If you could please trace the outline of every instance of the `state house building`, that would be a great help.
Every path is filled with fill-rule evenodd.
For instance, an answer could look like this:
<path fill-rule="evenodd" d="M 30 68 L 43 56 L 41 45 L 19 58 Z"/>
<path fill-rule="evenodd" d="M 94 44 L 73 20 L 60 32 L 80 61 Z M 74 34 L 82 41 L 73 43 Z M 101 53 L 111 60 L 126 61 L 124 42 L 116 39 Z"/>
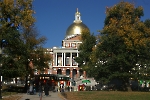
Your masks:
<path fill-rule="evenodd" d="M 53 59 L 51 60 L 53 61 L 49 62 L 49 69 L 48 69 L 43 73 L 48 74 L 53 74 L 66 75 L 70 77 L 75 79 L 81 77 L 79 76 L 83 76 L 86 77 L 86 73 L 80 68 L 79 68 L 78 64 L 74 59 L 76 56 L 77 58 L 79 53 L 78 48 L 81 43 L 80 38 L 82 29 L 88 29 L 89 31 L 89 28 L 83 23 L 81 19 L 81 15 L 77 8 L 77 10 L 75 14 L 75 19 L 71 25 L 70 25 L 66 31 L 66 34 L 64 40 L 62 40 L 62 47 L 55 47 L 47 49 L 48 50 L 44 53 L 49 53 L 51 54 Z"/>

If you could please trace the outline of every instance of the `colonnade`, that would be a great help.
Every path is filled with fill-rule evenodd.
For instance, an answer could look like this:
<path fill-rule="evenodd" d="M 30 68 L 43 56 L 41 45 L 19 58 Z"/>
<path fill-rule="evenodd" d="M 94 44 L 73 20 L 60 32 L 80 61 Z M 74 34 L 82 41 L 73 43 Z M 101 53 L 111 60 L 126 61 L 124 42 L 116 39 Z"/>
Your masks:
<path fill-rule="evenodd" d="M 66 52 L 58 53 L 60 52 L 57 52 L 53 53 L 53 66 L 77 66 L 79 65 L 75 62 L 74 58 L 77 57 L 78 57 L 78 53 L 76 52 Z"/>

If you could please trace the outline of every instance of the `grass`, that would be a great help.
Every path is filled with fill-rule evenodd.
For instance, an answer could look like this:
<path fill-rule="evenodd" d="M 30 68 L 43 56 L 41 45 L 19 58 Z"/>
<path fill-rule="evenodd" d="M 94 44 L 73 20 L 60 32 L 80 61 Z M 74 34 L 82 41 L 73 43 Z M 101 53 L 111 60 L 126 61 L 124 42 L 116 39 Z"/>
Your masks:
<path fill-rule="evenodd" d="M 7 90 L 9 86 L 3 85 L 2 89 L 3 91 L 2 90 L 2 95 L 3 99 L 1 100 L 18 100 L 22 97 L 16 94 L 19 94 L 16 92 L 8 92 Z"/>
<path fill-rule="evenodd" d="M 3 99 L 1 100 L 18 100 L 23 96 L 17 95 L 17 92 L 2 92 L 2 95 Z"/>
<path fill-rule="evenodd" d="M 65 92 L 65 94 L 64 95 L 67 100 L 148 100 L 150 97 L 150 92 L 128 92 L 112 91 L 82 91 L 78 92 Z"/>

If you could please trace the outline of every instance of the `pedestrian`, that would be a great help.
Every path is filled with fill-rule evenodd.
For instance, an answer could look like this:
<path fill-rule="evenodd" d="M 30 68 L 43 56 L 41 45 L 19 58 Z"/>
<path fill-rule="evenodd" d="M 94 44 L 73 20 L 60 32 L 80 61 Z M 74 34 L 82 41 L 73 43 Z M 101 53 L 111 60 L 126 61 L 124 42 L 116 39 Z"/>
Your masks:
<path fill-rule="evenodd" d="M 70 87 L 68 85 L 67 89 L 69 93 L 70 90 Z"/>
<path fill-rule="evenodd" d="M 42 85 L 43 84 L 39 83 L 39 89 L 38 87 L 39 93 L 39 97 L 42 97 Z"/>
<path fill-rule="evenodd" d="M 29 88 L 29 92 L 31 96 L 33 93 L 33 84 L 31 83 Z"/>
<path fill-rule="evenodd" d="M 48 96 L 49 94 L 49 86 L 46 82 L 46 85 L 44 87 L 45 96 Z"/>

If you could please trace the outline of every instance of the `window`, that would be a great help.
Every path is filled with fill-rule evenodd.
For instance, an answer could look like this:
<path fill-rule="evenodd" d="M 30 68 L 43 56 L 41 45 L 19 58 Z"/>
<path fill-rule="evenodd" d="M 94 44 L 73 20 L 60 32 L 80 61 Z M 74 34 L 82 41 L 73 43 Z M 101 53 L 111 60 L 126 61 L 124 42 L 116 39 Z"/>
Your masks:
<path fill-rule="evenodd" d="M 74 43 L 72 43 L 72 47 L 75 47 L 77 45 Z"/>
<path fill-rule="evenodd" d="M 62 66 L 62 57 L 58 57 L 58 66 Z"/>
<path fill-rule="evenodd" d="M 65 46 L 68 47 L 69 47 L 69 43 L 66 43 Z"/>
<path fill-rule="evenodd" d="M 79 16 L 77 16 L 77 20 L 79 20 Z"/>
<path fill-rule="evenodd" d="M 68 66 L 70 65 L 70 57 L 67 57 L 66 60 L 66 64 L 65 62 L 66 66 Z"/>
<path fill-rule="evenodd" d="M 76 66 L 77 64 L 76 60 L 75 62 L 75 57 L 73 57 L 72 62 L 73 66 Z"/>

